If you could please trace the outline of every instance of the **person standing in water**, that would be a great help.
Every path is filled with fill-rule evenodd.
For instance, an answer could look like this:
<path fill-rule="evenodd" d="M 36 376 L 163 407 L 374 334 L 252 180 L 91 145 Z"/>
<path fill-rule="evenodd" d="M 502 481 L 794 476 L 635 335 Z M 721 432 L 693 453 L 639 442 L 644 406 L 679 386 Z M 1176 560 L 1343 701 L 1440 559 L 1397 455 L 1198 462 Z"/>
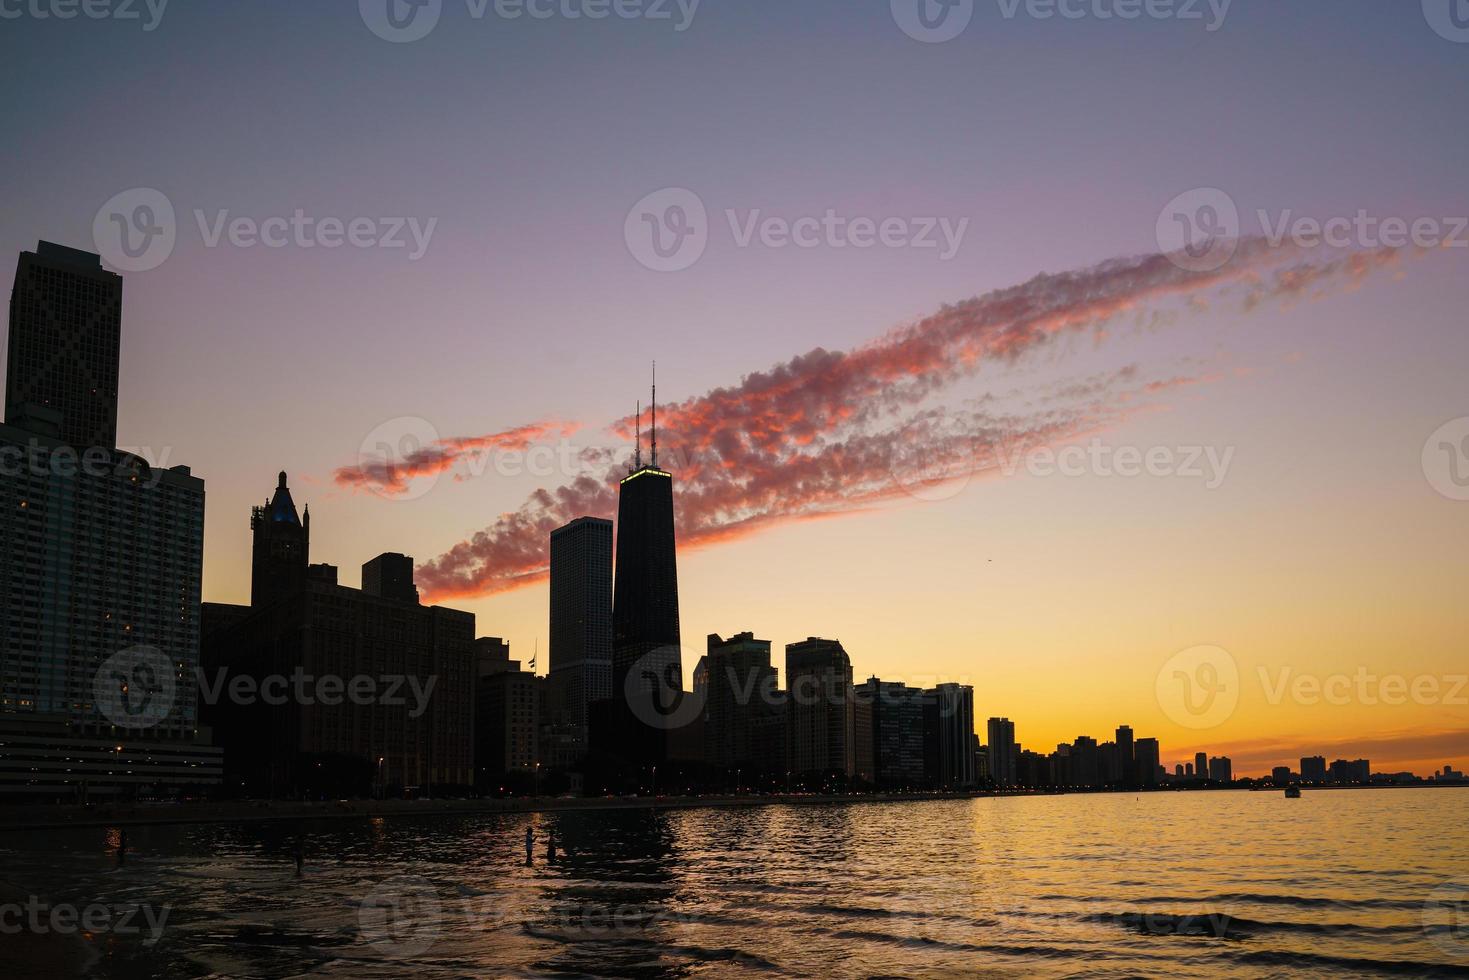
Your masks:
<path fill-rule="evenodd" d="M 533 829 L 528 826 L 525 832 L 525 862 L 529 867 L 533 862 L 534 834 Z"/>
<path fill-rule="evenodd" d="M 554 832 L 549 830 L 547 840 L 547 863 L 554 864 L 556 860 L 556 838 Z"/>

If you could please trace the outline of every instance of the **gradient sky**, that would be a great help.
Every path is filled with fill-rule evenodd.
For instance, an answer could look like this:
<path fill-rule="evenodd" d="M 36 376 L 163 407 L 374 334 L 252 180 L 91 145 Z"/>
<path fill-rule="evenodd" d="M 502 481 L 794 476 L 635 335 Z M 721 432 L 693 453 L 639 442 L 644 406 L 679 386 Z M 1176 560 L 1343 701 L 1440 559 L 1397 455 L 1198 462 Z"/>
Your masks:
<path fill-rule="evenodd" d="M 1190 188 L 1220 187 L 1239 205 L 1244 235 L 1259 234 L 1255 212 L 1412 218 L 1466 215 L 1468 46 L 1435 34 L 1417 3 L 1235 1 L 1217 32 L 1196 21 L 1037 20 L 980 0 L 968 31 L 946 44 L 921 44 L 898 30 L 886 0 L 704 0 L 686 32 L 666 21 L 473 19 L 462 0 L 447 0 L 438 28 L 417 43 L 388 44 L 366 28 L 354 2 L 174 2 L 153 31 L 124 20 L 1 19 L 0 253 L 12 255 L 44 239 L 93 250 L 93 218 L 109 197 L 138 186 L 162 190 L 178 211 L 178 246 L 159 268 L 126 275 L 119 440 L 207 479 L 205 600 L 247 599 L 250 513 L 284 468 L 313 515 L 313 559 L 338 564 L 351 585 L 363 560 L 391 549 L 431 563 L 543 490 L 608 473 L 607 458 L 543 477 L 467 476 L 462 465 L 395 498 L 335 480 L 379 426 L 419 418 L 443 438 L 483 437 L 550 420 L 578 450 L 630 451 L 622 429 L 658 360 L 666 446 L 748 440 L 741 416 L 697 417 L 712 390 L 746 406 L 746 379 L 814 350 L 860 352 L 897 371 L 881 340 L 896 328 L 933 329 L 942 308 L 1053 274 L 1030 289 L 1084 303 L 1112 265 L 1159 251 L 1154 225 L 1166 203 Z M 1469 415 L 1466 253 L 1460 248 L 1395 254 L 1358 276 L 1329 249 L 1234 259 L 1219 283 L 1113 282 L 1114 315 L 1051 324 L 1016 348 L 937 346 L 949 368 L 896 374 L 874 389 L 825 371 L 794 375 L 794 405 L 809 396 L 850 417 L 789 417 L 765 446 L 774 482 L 802 455 L 856 443 L 900 453 L 893 468 L 953 465 L 952 447 L 928 444 L 980 409 L 1056 444 L 1233 449 L 1220 486 L 1189 478 L 993 474 L 912 495 L 866 482 L 844 502 L 788 480 L 773 491 L 751 533 L 712 533 L 679 558 L 687 669 L 708 633 L 752 630 L 779 645 L 814 634 L 842 639 L 860 676 L 973 683 L 978 717 L 1009 715 L 1023 744 L 1040 750 L 1123 723 L 1161 739 L 1169 766 L 1199 748 L 1232 754 L 1247 774 L 1311 753 L 1371 757 L 1378 769 L 1469 764 L 1469 688 L 1421 705 L 1272 703 L 1258 673 L 1434 676 L 1447 694 L 1467 667 L 1469 504 L 1436 493 L 1420 464 L 1425 441 L 1443 422 Z M 961 251 L 948 262 L 931 250 L 737 247 L 725 212 L 969 219 Z M 426 255 L 411 262 L 403 250 L 205 247 L 192 212 L 265 218 L 301 209 L 313 217 L 439 219 Z M 697 265 L 676 274 L 645 270 L 623 242 L 624 219 L 640 197 L 669 186 L 694 189 L 711 212 L 711 246 Z M 1228 649 L 1243 674 L 1239 708 L 1208 730 L 1180 726 L 1159 701 L 1154 680 L 1173 654 L 1204 643 Z M 452 601 L 525 658 L 547 637 L 544 581 L 505 591 L 482 579 Z M 1300 291 L 1277 274 L 1300 266 L 1329 270 Z"/>

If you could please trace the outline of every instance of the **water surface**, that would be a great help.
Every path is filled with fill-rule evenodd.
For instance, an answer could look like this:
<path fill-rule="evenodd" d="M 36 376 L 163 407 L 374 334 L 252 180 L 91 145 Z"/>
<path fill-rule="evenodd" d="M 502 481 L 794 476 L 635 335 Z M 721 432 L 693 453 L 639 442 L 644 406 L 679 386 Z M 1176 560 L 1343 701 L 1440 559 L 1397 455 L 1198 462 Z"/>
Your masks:
<path fill-rule="evenodd" d="M 1200 792 L 651 811 L 616 811 L 131 828 L 127 863 L 114 864 L 115 829 L 14 833 L 2 838 L 5 882 L 49 901 L 169 910 L 159 942 L 146 944 L 147 935 L 95 935 L 89 976 L 102 977 L 681 976 L 1172 976 L 1469 975 L 1469 790 L 1312 791 L 1293 801 L 1273 792 Z M 547 865 L 543 838 L 552 830 L 572 852 Z M 307 838 L 305 872 L 297 878 L 293 853 L 301 829 Z M 534 865 L 523 863 L 526 826 L 538 835 Z"/>

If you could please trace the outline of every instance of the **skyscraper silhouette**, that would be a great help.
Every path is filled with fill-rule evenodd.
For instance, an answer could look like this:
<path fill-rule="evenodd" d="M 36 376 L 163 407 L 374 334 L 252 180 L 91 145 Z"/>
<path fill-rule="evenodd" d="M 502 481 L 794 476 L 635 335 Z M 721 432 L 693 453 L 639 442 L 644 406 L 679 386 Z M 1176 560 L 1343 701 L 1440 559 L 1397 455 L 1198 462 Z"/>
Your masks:
<path fill-rule="evenodd" d="M 252 508 L 251 526 L 253 534 L 251 606 L 261 607 L 284 595 L 293 595 L 305 586 L 309 557 L 310 517 L 309 510 L 303 518 L 298 512 L 287 484 L 287 475 L 283 470 L 278 476 L 278 485 L 273 495 L 264 506 Z"/>
<path fill-rule="evenodd" d="M 992 717 L 987 722 L 990 775 L 996 785 L 1006 787 L 1015 785 L 1017 780 L 1018 758 L 1018 750 L 1015 741 L 1015 727 L 1012 721 L 1004 717 Z"/>
<path fill-rule="evenodd" d="M 222 759 L 198 724 L 200 617 L 205 486 L 185 465 L 161 468 L 115 446 L 123 279 L 103 269 L 96 255 L 43 241 L 19 258 L 10 309 L 5 424 L 0 425 L 0 606 L 0 794 L 21 793 L 40 799 L 124 795 L 159 786 L 218 785 Z"/>
<path fill-rule="evenodd" d="M 98 255 L 43 241 L 34 252 L 21 252 L 12 289 L 6 389 L 6 422 L 31 429 L 26 420 L 35 416 L 37 408 L 60 413 L 58 437 L 63 444 L 81 450 L 90 447 L 113 448 L 116 444 L 122 291 L 122 277 L 103 269 Z"/>
<path fill-rule="evenodd" d="M 612 664 L 613 522 L 603 519 L 583 516 L 551 532 L 550 538 L 549 670 L 542 721 L 546 728 L 541 761 L 555 768 L 578 763 L 586 751 L 589 705 L 612 698 Z"/>
<path fill-rule="evenodd" d="M 613 608 L 613 697 L 623 709 L 618 752 L 633 763 L 656 763 L 667 756 L 666 731 L 652 722 L 647 712 L 670 713 L 682 691 L 682 675 L 672 475 L 657 466 L 656 383 L 653 390 L 651 460 L 643 466 L 640 433 L 634 464 L 628 476 L 620 481 Z"/>
<path fill-rule="evenodd" d="M 809 776 L 853 776 L 855 769 L 855 704 L 850 657 L 839 641 L 813 637 L 786 646 L 786 677 L 789 688 L 789 741 L 790 771 Z"/>

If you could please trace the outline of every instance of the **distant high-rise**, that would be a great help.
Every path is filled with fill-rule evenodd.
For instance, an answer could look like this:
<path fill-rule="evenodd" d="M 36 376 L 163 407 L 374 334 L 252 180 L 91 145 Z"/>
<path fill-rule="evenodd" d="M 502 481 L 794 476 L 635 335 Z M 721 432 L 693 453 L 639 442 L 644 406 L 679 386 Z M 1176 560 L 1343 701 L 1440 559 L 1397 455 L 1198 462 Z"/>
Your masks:
<path fill-rule="evenodd" d="M 162 470 L 115 446 L 122 278 L 103 270 L 97 255 L 43 242 L 19 259 L 10 307 L 5 423 L 0 429 L 0 542 L 0 794 L 55 799 L 135 792 L 145 787 L 220 783 L 220 754 L 197 724 L 200 608 L 205 486 L 185 465 Z"/>
<path fill-rule="evenodd" d="M 1015 740 L 1015 726 L 1008 718 L 993 717 L 988 720 L 987 727 L 990 775 L 995 784 L 1002 787 L 1016 786 L 1018 755 Z"/>
<path fill-rule="evenodd" d="M 613 697 L 622 707 L 622 730 L 616 751 L 630 762 L 654 764 L 667 756 L 667 731 L 638 716 L 650 711 L 661 714 L 671 712 L 683 691 L 672 474 L 658 468 L 656 432 L 656 388 L 651 462 L 643 466 L 640 444 L 633 469 L 620 484 L 613 607 Z"/>
<path fill-rule="evenodd" d="M 855 711 L 850 658 L 839 641 L 815 638 L 786 646 L 786 676 L 789 693 L 790 770 L 798 774 L 849 777 L 855 774 Z"/>
<path fill-rule="evenodd" d="M 1117 768 L 1121 775 L 1121 779 L 1124 784 L 1132 783 L 1136 777 L 1135 742 L 1133 729 L 1127 725 L 1121 725 L 1116 728 L 1115 737 Z"/>
<path fill-rule="evenodd" d="M 1327 764 L 1325 758 L 1321 756 L 1301 757 L 1300 762 L 1300 773 L 1302 782 L 1309 783 L 1321 783 L 1326 781 L 1327 775 Z"/>
<path fill-rule="evenodd" d="M 44 433 L 75 449 L 116 447 L 122 292 L 122 277 L 103 269 L 99 255 L 41 241 L 34 252 L 21 252 L 12 289 L 5 406 L 7 423 L 31 430 L 36 405 L 60 414 L 58 431 Z"/>
<path fill-rule="evenodd" d="M 928 695 L 934 704 L 932 734 L 934 749 L 932 755 L 934 762 L 933 783 L 940 788 L 951 790 L 970 788 L 975 784 L 973 747 L 974 731 L 972 686 L 953 683 L 938 684 Z"/>
<path fill-rule="evenodd" d="M 613 522 L 604 519 L 582 517 L 550 533 L 549 672 L 547 682 L 547 708 L 543 722 L 555 730 L 556 744 L 571 746 L 568 756 L 579 756 L 584 749 L 588 722 L 588 704 L 612 698 Z M 556 758 L 554 764 L 573 762 L 575 758 Z"/>
<path fill-rule="evenodd" d="M 498 637 L 487 637 L 474 640 L 476 671 L 474 711 L 476 782 L 487 788 L 508 773 L 533 773 L 538 763 L 539 700 L 536 675 L 522 670 L 520 662 L 509 658 L 509 643 Z"/>
<path fill-rule="evenodd" d="M 1197 752 L 1194 761 L 1194 771 L 1197 777 L 1201 779 L 1209 779 L 1209 763 L 1207 753 L 1203 752 Z"/>
<path fill-rule="evenodd" d="M 1353 783 L 1368 784 L 1371 780 L 1370 761 L 1361 759 L 1351 761 L 1340 759 L 1332 762 L 1329 768 L 1329 778 L 1331 782 L 1342 784 L 1349 784 Z"/>
<path fill-rule="evenodd" d="M 771 643 L 746 632 L 725 639 L 715 633 L 707 637 L 707 654 L 702 663 L 705 677 L 706 717 L 704 757 L 712 766 L 753 771 L 757 768 L 774 771 L 783 768 L 783 762 L 774 754 L 780 750 L 778 735 L 782 720 L 778 714 L 776 671 L 771 664 Z"/>
<path fill-rule="evenodd" d="M 1222 783 L 1229 783 L 1233 781 L 1232 766 L 1232 760 L 1228 757 L 1214 757 L 1209 760 L 1209 777 L 1211 781 Z"/>
<path fill-rule="evenodd" d="M 925 763 L 923 690 L 899 682 L 882 680 L 873 677 L 855 688 L 855 696 L 859 704 L 870 703 L 872 713 L 871 732 L 874 781 L 886 788 L 920 788 L 926 780 Z"/>
<path fill-rule="evenodd" d="M 1073 785 L 1088 787 L 1100 786 L 1102 779 L 1097 741 L 1090 736 L 1079 736 L 1072 742 L 1071 759 L 1071 777 Z"/>
<path fill-rule="evenodd" d="M 1144 786 L 1153 786 L 1158 784 L 1160 780 L 1160 745 L 1157 738 L 1144 738 L 1135 740 L 1135 757 L 1138 782 Z"/>
<path fill-rule="evenodd" d="M 416 604 L 420 602 L 419 592 L 415 584 L 412 558 L 396 553 L 384 553 L 362 565 L 362 591 L 366 594 L 390 600 Z"/>

